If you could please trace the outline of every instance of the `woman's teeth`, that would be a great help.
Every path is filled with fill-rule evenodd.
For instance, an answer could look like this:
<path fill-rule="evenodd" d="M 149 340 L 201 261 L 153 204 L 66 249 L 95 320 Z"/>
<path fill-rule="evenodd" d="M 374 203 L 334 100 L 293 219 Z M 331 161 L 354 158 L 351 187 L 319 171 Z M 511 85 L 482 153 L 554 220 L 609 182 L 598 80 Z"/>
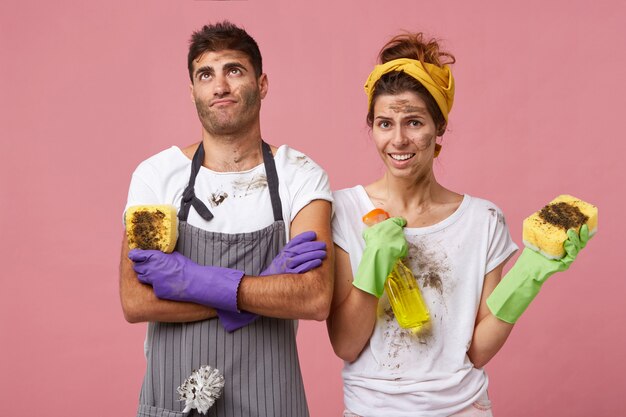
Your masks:
<path fill-rule="evenodd" d="M 413 153 L 409 153 L 411 154 L 389 154 L 390 157 L 395 160 L 402 161 L 412 158 L 415 154 Z"/>

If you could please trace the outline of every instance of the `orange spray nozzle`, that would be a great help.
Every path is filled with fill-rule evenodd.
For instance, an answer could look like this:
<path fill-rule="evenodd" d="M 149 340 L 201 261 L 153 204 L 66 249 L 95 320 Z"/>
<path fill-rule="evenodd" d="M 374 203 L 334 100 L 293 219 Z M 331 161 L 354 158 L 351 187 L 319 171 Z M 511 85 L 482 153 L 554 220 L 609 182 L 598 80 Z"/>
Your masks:
<path fill-rule="evenodd" d="M 362 217 L 362 221 L 368 226 L 372 226 L 391 217 L 385 210 L 378 208 L 372 210 L 366 214 Z"/>

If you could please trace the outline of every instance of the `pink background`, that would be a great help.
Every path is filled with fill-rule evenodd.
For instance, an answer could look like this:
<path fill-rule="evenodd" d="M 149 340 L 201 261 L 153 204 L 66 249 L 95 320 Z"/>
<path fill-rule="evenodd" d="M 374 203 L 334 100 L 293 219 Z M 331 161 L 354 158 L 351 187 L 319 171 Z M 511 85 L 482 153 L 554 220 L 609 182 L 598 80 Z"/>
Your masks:
<path fill-rule="evenodd" d="M 361 87 L 381 46 L 401 29 L 425 31 L 442 39 L 456 57 L 457 96 L 442 154 L 435 168 L 440 181 L 450 188 L 492 200 L 505 211 L 514 240 L 521 245 L 521 220 L 557 195 L 567 192 L 600 206 L 600 231 L 570 271 L 552 279 L 517 325 L 505 347 L 487 367 L 491 380 L 490 392 L 496 416 L 626 416 L 624 393 L 626 368 L 626 282 L 618 246 L 624 235 L 624 135 L 622 126 L 625 90 L 624 1 L 395 1 L 384 7 L 382 1 L 127 1 L 2 2 L 0 8 L 0 137 L 2 144 L 0 171 L 0 271 L 0 414 L 9 416 L 41 410 L 50 415 L 134 416 L 144 365 L 142 346 L 146 326 L 125 323 L 119 306 L 117 272 L 122 231 L 121 218 L 131 172 L 141 160 L 171 145 L 186 145 L 200 138 L 200 128 L 188 91 L 186 52 L 189 33 L 207 22 L 227 18 L 247 28 L 260 44 L 271 86 L 261 114 L 264 136 L 272 145 L 287 143 L 308 154 L 328 170 L 334 189 L 370 182 L 383 172 L 364 123 L 366 100 Z M 339 416 L 342 409 L 341 363 L 332 353 L 323 323 L 301 322 L 298 343 L 312 417 Z"/>

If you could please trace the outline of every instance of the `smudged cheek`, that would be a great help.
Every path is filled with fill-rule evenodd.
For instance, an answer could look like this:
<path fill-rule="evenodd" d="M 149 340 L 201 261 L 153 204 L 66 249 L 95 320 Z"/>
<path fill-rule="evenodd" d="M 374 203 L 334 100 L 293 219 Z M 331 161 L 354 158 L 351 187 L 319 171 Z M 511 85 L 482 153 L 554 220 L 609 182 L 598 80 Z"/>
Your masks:
<path fill-rule="evenodd" d="M 260 95 L 259 90 L 252 86 L 247 86 L 242 88 L 241 95 L 244 103 L 246 107 L 252 107 L 257 105 L 260 101 Z"/>
<path fill-rule="evenodd" d="M 411 142 L 413 142 L 419 151 L 425 151 L 429 149 L 433 144 L 435 138 L 431 136 L 421 136 L 417 135 L 415 136 L 410 138 Z"/>

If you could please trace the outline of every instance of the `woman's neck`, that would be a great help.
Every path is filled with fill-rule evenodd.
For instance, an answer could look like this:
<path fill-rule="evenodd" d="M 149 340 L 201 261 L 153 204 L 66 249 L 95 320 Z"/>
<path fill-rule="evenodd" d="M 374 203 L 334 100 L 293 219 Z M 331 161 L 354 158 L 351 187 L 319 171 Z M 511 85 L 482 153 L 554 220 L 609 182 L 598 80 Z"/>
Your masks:
<path fill-rule="evenodd" d="M 404 178 L 392 176 L 387 171 L 384 176 L 366 188 L 372 200 L 376 206 L 383 206 L 394 207 L 397 211 L 402 211 L 414 209 L 428 205 L 433 201 L 433 196 L 442 188 L 437 182 L 431 170 L 427 175 L 416 179 L 414 178 Z"/>
<path fill-rule="evenodd" d="M 463 196 L 446 189 L 437 182 L 432 172 L 419 179 L 410 179 L 395 177 L 387 173 L 379 180 L 365 187 L 367 193 L 374 205 L 387 211 L 392 216 L 399 216 L 407 219 L 409 227 L 421 227 L 437 223 L 452 214 L 461 203 Z"/>

